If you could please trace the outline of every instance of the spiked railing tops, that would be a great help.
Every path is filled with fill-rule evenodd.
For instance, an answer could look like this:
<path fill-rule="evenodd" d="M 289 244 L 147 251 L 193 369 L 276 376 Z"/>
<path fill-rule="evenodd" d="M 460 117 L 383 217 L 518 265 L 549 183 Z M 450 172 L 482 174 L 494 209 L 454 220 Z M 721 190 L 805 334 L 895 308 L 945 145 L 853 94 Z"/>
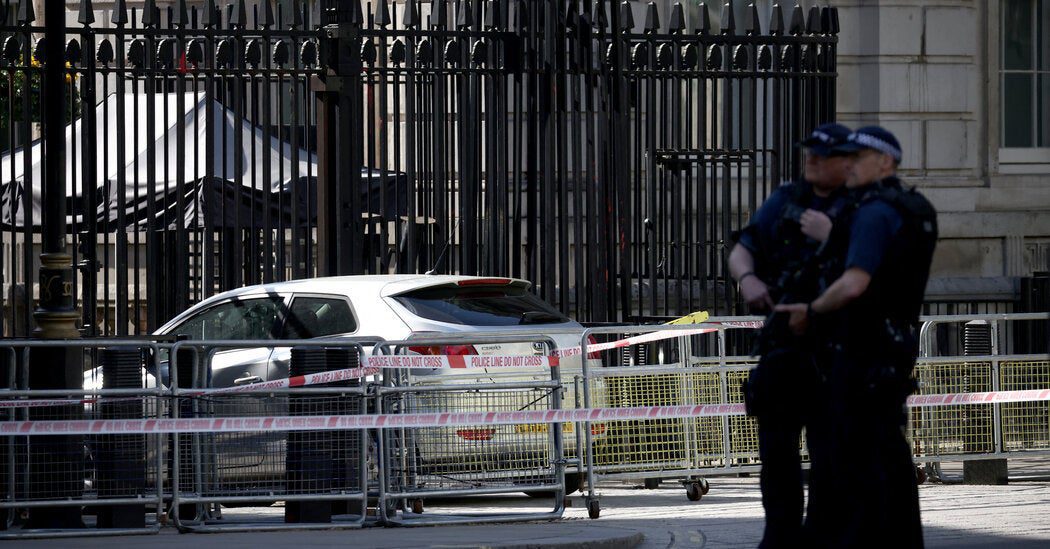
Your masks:
<path fill-rule="evenodd" d="M 833 35 L 839 32 L 838 10 L 834 7 L 818 6 L 805 9 L 797 2 L 774 2 L 766 21 L 755 2 L 745 7 L 721 0 L 712 8 L 712 2 L 699 2 L 693 7 L 681 0 L 666 4 L 653 0 L 644 4 L 631 0 L 618 0 L 616 7 L 621 33 L 634 33 L 679 35 L 690 33 L 705 35 L 715 32 L 724 36 L 774 36 Z M 435 0 L 423 6 L 420 0 L 368 0 L 367 6 L 360 0 L 326 0 L 322 5 L 323 24 L 347 24 L 363 29 L 464 30 L 525 32 L 532 24 L 540 23 L 539 33 L 545 31 L 542 19 L 547 16 L 547 4 L 524 0 Z M 205 0 L 197 7 L 187 0 L 175 0 L 164 8 L 166 16 L 162 16 L 157 0 L 144 0 L 140 9 L 129 9 L 127 0 L 114 0 L 107 22 L 119 27 L 127 25 L 160 30 L 164 28 L 191 29 L 195 28 L 284 29 L 303 30 L 305 6 L 302 0 L 260 2 L 249 10 L 245 0 Z M 569 0 L 557 3 L 559 26 L 572 30 L 584 26 L 601 33 L 610 32 L 609 2 L 605 0 Z M 30 25 L 35 23 L 33 0 L 17 0 L 11 24 Z M 95 0 L 78 0 L 77 22 L 88 27 L 96 23 Z M 431 9 L 427 18 L 422 17 L 427 6 Z"/>

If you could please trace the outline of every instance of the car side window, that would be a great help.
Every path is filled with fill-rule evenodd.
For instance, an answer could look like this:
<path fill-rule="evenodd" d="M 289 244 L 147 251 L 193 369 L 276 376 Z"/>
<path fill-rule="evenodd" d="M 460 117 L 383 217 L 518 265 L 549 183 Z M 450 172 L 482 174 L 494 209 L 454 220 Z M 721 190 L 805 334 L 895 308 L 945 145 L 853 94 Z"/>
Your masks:
<path fill-rule="evenodd" d="M 172 334 L 183 335 L 194 340 L 209 340 L 272 339 L 282 301 L 282 298 L 273 297 L 249 299 L 236 299 L 210 308 L 187 320 L 172 330 Z"/>
<path fill-rule="evenodd" d="M 349 305 L 344 299 L 309 296 L 298 296 L 293 299 L 288 316 L 285 321 L 282 339 L 305 339 L 330 335 L 350 333 L 357 331 L 357 324 Z"/>

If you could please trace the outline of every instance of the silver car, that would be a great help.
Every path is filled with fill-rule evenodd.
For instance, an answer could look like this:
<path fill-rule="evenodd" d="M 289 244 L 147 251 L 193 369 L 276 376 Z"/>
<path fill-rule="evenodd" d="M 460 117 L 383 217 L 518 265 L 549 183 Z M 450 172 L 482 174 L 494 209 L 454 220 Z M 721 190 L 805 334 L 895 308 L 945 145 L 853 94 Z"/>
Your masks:
<path fill-rule="evenodd" d="M 250 286 L 218 294 L 181 313 L 158 329 L 155 334 L 207 341 L 236 340 L 274 340 L 272 347 L 218 350 L 205 369 L 208 387 L 223 388 L 289 377 L 290 348 L 279 344 L 283 340 L 346 336 L 392 341 L 452 333 L 540 332 L 550 337 L 561 350 L 579 346 L 583 328 L 529 291 L 531 284 L 521 279 L 436 275 L 378 275 L 317 278 Z M 412 440 L 416 473 L 444 476 L 501 470 L 539 468 L 549 439 L 546 425 L 510 426 L 417 430 Z M 283 476 L 285 437 L 266 433 L 212 437 L 214 466 L 224 478 L 275 478 Z M 456 397 L 413 396 L 398 403 L 405 412 L 484 410 L 496 406 L 506 410 L 541 406 L 517 393 L 474 398 L 461 394 Z M 550 379 L 550 370 L 537 368 L 501 370 L 411 370 L 413 384 L 425 385 Z M 546 353 L 544 346 L 531 343 L 468 343 L 462 345 L 409 347 L 406 352 L 424 354 L 530 355 Z M 240 396 L 212 410 L 223 415 L 286 415 L 287 399 Z M 579 353 L 562 359 L 563 379 L 571 380 L 581 369 Z M 147 375 L 168 384 L 167 360 L 161 360 L 160 372 Z M 85 386 L 101 386 L 99 371 L 86 373 Z M 572 407 L 573 395 L 566 393 L 566 407 Z M 572 449 L 571 437 L 567 437 L 566 446 Z"/>

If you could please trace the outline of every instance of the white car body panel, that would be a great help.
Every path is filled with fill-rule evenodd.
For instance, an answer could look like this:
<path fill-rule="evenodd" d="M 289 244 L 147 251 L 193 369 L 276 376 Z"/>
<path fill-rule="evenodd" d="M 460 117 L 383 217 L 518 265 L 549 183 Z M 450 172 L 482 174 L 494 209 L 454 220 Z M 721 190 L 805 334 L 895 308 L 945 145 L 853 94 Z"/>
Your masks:
<path fill-rule="evenodd" d="M 357 325 L 357 331 L 325 337 L 359 337 L 396 341 L 445 334 L 504 334 L 518 332 L 550 337 L 560 351 L 578 347 L 584 328 L 574 321 L 514 326 L 476 326 L 437 321 L 415 315 L 397 301 L 397 296 L 421 289 L 478 279 L 479 277 L 440 275 L 375 275 L 319 278 L 274 283 L 242 288 L 218 294 L 177 315 L 156 331 L 156 335 L 171 335 L 180 326 L 203 311 L 229 301 L 278 296 L 282 299 L 285 312 L 297 296 L 327 296 L 344 297 L 349 300 Z M 218 350 L 211 358 L 209 387 L 220 387 L 288 377 L 291 346 L 275 346 L 249 349 Z M 551 371 L 547 368 L 497 368 L 462 371 L 415 369 L 410 372 L 416 383 L 426 384 L 487 383 L 503 381 L 551 380 Z M 496 456 L 501 450 L 501 443 L 496 441 L 465 444 L 457 439 L 453 429 L 429 430 L 420 436 L 433 441 L 444 436 L 447 443 L 435 443 L 432 447 L 448 447 L 440 452 L 420 457 L 440 462 L 461 458 L 473 452 Z M 546 354 L 546 349 L 531 342 L 513 343 L 471 343 L 468 338 L 463 344 L 473 344 L 476 354 L 494 356 Z M 543 449 L 549 439 L 543 432 L 514 435 L 513 450 L 520 453 L 523 447 Z M 561 360 L 562 378 L 569 387 L 582 368 L 579 353 Z M 102 387 L 100 368 L 85 373 L 85 388 Z M 253 467 L 260 461 L 241 455 L 233 467 Z M 510 285 L 526 288 L 532 286 L 527 281 L 511 279 Z M 236 444 L 223 451 L 227 453 L 241 453 Z M 514 426 L 501 426 L 500 431 L 514 432 Z M 572 396 L 566 394 L 569 399 L 563 406 L 573 407 Z M 462 405 L 471 408 L 476 406 L 465 400 Z M 282 445 L 282 438 L 270 442 Z M 283 406 L 272 411 L 279 415 Z M 600 366 L 600 361 L 594 361 L 594 367 Z"/>

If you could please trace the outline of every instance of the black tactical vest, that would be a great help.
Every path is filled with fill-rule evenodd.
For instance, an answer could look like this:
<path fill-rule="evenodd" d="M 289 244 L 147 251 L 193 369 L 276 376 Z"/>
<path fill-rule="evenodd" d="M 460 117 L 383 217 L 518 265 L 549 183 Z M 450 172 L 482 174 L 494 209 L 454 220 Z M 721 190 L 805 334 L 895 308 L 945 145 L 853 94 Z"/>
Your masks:
<path fill-rule="evenodd" d="M 822 245 L 805 236 L 800 230 L 799 217 L 804 210 L 814 207 L 816 197 L 810 184 L 803 182 L 786 184 L 783 190 L 788 197 L 770 236 L 772 240 L 762 248 L 769 251 L 769 257 L 763 262 L 768 265 L 768 279 L 772 284 L 773 300 L 778 301 L 786 297 L 793 302 L 813 300 L 821 292 L 820 275 L 824 269 L 819 265 Z M 849 200 L 845 188 L 841 188 L 826 199 L 828 203 L 821 211 L 831 218 L 834 227 L 849 208 Z"/>
<path fill-rule="evenodd" d="M 868 330 L 884 333 L 887 326 L 914 327 L 918 322 L 938 232 L 937 228 L 936 211 L 926 198 L 913 187 L 904 188 L 895 176 L 856 190 L 857 208 L 876 200 L 881 200 L 892 206 L 902 218 L 901 228 L 892 238 L 882 262 L 872 277 L 868 290 L 850 307 L 851 328 L 857 336 L 857 329 L 863 329 L 865 336 L 876 336 Z"/>

